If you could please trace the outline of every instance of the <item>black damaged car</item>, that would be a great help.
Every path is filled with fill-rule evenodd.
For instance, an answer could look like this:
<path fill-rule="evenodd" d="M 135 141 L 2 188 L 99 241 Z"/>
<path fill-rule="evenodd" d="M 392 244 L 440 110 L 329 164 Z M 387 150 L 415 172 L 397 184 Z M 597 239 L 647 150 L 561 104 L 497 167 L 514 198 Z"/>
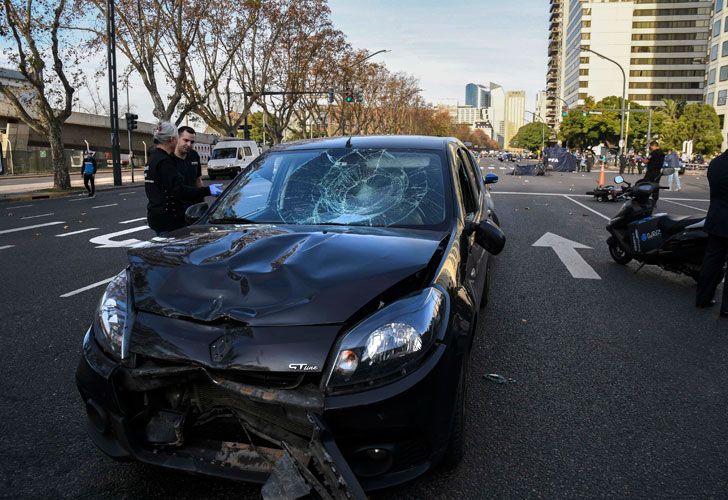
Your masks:
<path fill-rule="evenodd" d="M 271 149 L 246 168 L 210 207 L 201 203 L 186 211 L 191 225 L 172 234 L 167 241 L 129 250 L 129 265 L 108 284 L 86 336 L 76 378 L 88 415 L 90 437 L 103 452 L 117 459 L 134 459 L 162 467 L 262 483 L 264 497 L 296 497 L 311 493 L 323 497 L 355 497 L 413 479 L 438 464 L 455 465 L 462 454 L 466 373 L 478 317 L 487 301 L 489 255 L 501 252 L 506 237 L 489 218 L 484 182 L 473 156 L 457 138 L 385 136 L 338 138 L 284 144 Z"/>

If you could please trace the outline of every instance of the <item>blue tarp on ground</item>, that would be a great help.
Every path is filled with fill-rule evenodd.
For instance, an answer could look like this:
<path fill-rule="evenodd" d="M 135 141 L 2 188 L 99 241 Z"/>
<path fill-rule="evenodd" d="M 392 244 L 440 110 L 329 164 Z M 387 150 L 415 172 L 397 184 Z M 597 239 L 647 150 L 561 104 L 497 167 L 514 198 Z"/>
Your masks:
<path fill-rule="evenodd" d="M 539 175 L 544 175 L 543 167 L 539 164 L 522 164 L 520 165 L 516 165 L 510 175 L 528 175 L 532 176 Z"/>
<path fill-rule="evenodd" d="M 565 148 L 556 146 L 545 148 L 544 155 L 548 166 L 557 172 L 572 172 L 576 171 L 576 161 L 573 155 Z"/>

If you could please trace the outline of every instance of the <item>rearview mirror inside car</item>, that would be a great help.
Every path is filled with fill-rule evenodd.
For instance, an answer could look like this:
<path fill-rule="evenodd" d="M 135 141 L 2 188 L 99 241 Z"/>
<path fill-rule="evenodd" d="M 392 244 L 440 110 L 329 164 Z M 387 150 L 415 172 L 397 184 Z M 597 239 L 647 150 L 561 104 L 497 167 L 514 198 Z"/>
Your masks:
<path fill-rule="evenodd" d="M 493 173 L 489 173 L 484 176 L 484 183 L 487 184 L 497 183 L 499 178 L 497 174 Z"/>
<path fill-rule="evenodd" d="M 201 202 L 203 203 L 198 203 L 187 208 L 185 212 L 185 221 L 187 225 L 193 224 L 203 216 L 207 211 L 209 207 L 207 203 Z"/>
<path fill-rule="evenodd" d="M 505 235 L 501 229 L 487 218 L 476 225 L 473 225 L 473 229 L 475 233 L 475 242 L 492 255 L 497 255 L 502 251 L 505 245 L 506 239 Z"/>

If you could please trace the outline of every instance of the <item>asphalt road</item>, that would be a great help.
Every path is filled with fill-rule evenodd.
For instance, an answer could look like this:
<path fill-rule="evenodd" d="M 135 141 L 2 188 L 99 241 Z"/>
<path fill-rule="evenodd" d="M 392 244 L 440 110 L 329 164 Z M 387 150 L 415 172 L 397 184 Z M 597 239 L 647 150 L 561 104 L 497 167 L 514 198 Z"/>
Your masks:
<path fill-rule="evenodd" d="M 490 304 L 481 322 L 472 357 L 467 406 L 467 449 L 464 462 L 452 472 L 435 472 L 414 483 L 380 495 L 386 498 L 581 497 L 722 497 L 728 489 L 728 421 L 725 417 L 728 400 L 728 320 L 718 320 L 716 311 L 694 309 L 695 284 L 689 279 L 647 267 L 635 275 L 636 265 L 620 266 L 611 261 L 606 246 L 605 220 L 618 210 L 619 204 L 599 203 L 583 194 L 594 185 L 595 173 L 522 178 L 503 175 L 493 190 L 498 215 L 509 239 L 505 251 L 494 260 Z M 154 233 L 144 228 L 145 200 L 142 188 L 98 192 L 96 198 L 78 197 L 0 204 L 0 296 L 3 346 L 0 350 L 0 395 L 3 423 L 0 427 L 0 496 L 11 498 L 83 497 L 128 498 L 258 498 L 257 486 L 184 475 L 138 464 L 113 462 L 96 449 L 85 433 L 85 413 L 73 380 L 84 334 L 104 286 L 78 291 L 111 277 L 124 267 L 126 247 L 150 239 Z M 574 279 L 551 249 L 531 246 L 548 231 L 590 247 L 577 251 L 601 279 Z M 663 193 L 659 209 L 677 214 L 704 213 L 708 206 L 705 178 L 684 177 L 685 189 L 678 193 Z M 497 373 L 515 381 L 498 385 L 483 376 Z M 504 175 L 501 163 L 485 160 L 482 166 Z"/>

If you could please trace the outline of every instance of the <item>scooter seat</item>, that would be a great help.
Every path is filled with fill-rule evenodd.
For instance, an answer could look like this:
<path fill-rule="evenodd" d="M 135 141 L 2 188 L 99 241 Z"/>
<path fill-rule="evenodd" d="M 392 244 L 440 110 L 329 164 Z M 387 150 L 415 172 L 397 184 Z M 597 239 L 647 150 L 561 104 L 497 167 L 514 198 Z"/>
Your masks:
<path fill-rule="evenodd" d="M 676 216 L 666 215 L 659 218 L 658 222 L 658 226 L 661 231 L 666 234 L 674 234 L 679 232 L 689 226 L 697 223 L 703 220 L 704 216 Z"/>

